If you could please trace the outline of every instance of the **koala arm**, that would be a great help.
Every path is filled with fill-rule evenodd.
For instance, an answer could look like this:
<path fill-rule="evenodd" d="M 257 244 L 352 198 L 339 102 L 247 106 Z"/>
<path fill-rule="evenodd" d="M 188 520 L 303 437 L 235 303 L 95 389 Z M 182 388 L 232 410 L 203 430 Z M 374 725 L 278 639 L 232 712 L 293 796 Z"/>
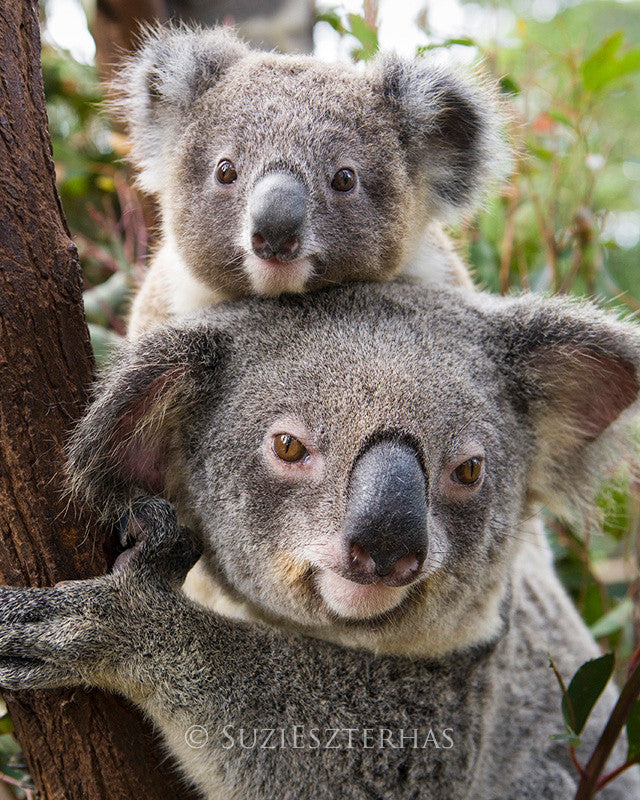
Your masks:
<path fill-rule="evenodd" d="M 12 690 L 51 688 L 74 685 L 87 685 L 120 692 L 142 705 L 176 703 L 176 689 L 163 690 L 165 682 L 190 693 L 195 692 L 205 665 L 207 682 L 215 672 L 222 684 L 242 667 L 237 660 L 225 670 L 228 660 L 219 656 L 232 645 L 241 662 L 243 646 L 247 647 L 247 656 L 253 658 L 261 643 L 253 639 L 268 635 L 266 629 L 237 626 L 199 608 L 179 592 L 184 577 L 199 556 L 199 549 L 189 531 L 178 526 L 173 508 L 165 501 L 151 500 L 138 510 L 128 526 L 135 529 L 136 545 L 121 555 L 111 574 L 90 580 L 64 582 L 52 588 L 0 587 L 0 686 Z"/>

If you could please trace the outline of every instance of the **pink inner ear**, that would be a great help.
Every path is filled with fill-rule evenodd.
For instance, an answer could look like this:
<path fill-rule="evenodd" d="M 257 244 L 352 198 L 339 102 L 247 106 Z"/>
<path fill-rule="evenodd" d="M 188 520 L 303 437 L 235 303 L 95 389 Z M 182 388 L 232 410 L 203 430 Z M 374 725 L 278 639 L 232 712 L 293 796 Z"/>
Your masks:
<path fill-rule="evenodd" d="M 160 447 L 147 446 L 143 443 L 133 441 L 126 445 L 121 453 L 123 477 L 128 480 L 138 485 L 146 491 L 152 494 L 163 494 L 165 482 L 165 467 L 163 453 Z"/>
<path fill-rule="evenodd" d="M 122 416 L 116 427 L 114 437 L 116 444 L 115 452 L 119 471 L 125 480 L 136 484 L 149 493 L 161 494 L 165 486 L 166 460 L 166 438 L 169 433 L 165 430 L 157 430 L 153 424 L 147 424 L 154 413 L 154 403 L 164 391 L 183 371 L 178 368 L 164 373 L 153 382 L 141 396 L 137 397 Z"/>
<path fill-rule="evenodd" d="M 617 358 L 586 350 L 577 350 L 565 355 L 560 364 L 556 362 L 554 366 L 558 379 L 554 384 L 560 403 L 566 406 L 578 430 L 588 442 L 598 437 L 626 409 L 637 399 L 640 386 L 636 370 L 633 364 L 621 358 Z"/>

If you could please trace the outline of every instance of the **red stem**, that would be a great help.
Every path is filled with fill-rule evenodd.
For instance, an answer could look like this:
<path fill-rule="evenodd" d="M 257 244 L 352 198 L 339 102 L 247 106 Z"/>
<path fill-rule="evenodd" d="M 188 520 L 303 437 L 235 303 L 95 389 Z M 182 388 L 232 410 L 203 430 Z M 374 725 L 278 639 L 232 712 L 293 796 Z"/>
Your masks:
<path fill-rule="evenodd" d="M 640 754 L 634 758 L 627 761 L 609 773 L 600 778 L 596 786 L 596 791 L 600 791 L 603 787 L 616 778 L 621 773 L 635 764 L 640 763 Z"/>

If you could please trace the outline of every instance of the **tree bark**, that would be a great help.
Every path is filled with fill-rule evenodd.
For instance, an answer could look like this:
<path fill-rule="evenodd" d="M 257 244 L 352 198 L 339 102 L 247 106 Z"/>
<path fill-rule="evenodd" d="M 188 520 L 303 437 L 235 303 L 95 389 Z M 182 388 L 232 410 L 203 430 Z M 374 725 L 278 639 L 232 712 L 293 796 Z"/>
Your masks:
<path fill-rule="evenodd" d="M 93 371 L 93 360 L 82 307 L 81 278 L 76 249 L 69 237 L 56 189 L 41 77 L 38 8 L 35 0 L 0 1 L 0 581 L 10 584 L 49 585 L 61 580 L 86 578 L 106 571 L 111 561 L 111 531 L 100 528 L 86 512 L 69 503 L 63 492 L 64 434 L 84 408 Z M 102 800 L 132 798 L 155 800 L 196 797 L 179 784 L 149 725 L 119 697 L 78 690 L 34 693 L 7 693 L 5 698 L 40 796 L 49 800 Z"/>

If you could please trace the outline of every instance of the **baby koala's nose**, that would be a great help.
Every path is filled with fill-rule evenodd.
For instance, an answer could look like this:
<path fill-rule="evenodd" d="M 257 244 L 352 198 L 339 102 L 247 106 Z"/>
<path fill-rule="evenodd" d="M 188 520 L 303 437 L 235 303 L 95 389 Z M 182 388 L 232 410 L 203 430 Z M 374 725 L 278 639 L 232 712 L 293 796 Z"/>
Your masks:
<path fill-rule="evenodd" d="M 416 453 L 410 445 L 396 441 L 382 441 L 371 446 L 360 456 L 354 467 L 350 481 L 347 513 L 345 519 L 346 569 L 351 579 L 366 583 L 379 579 L 389 586 L 401 586 L 412 582 L 419 573 L 428 552 L 426 478 Z"/>
<path fill-rule="evenodd" d="M 249 198 L 249 213 L 251 228 L 251 242 L 254 253 L 262 259 L 277 259 L 284 262 L 292 260 L 297 257 L 301 246 L 302 230 L 307 216 L 307 189 L 301 181 L 287 172 L 271 172 L 257 181 Z"/>

